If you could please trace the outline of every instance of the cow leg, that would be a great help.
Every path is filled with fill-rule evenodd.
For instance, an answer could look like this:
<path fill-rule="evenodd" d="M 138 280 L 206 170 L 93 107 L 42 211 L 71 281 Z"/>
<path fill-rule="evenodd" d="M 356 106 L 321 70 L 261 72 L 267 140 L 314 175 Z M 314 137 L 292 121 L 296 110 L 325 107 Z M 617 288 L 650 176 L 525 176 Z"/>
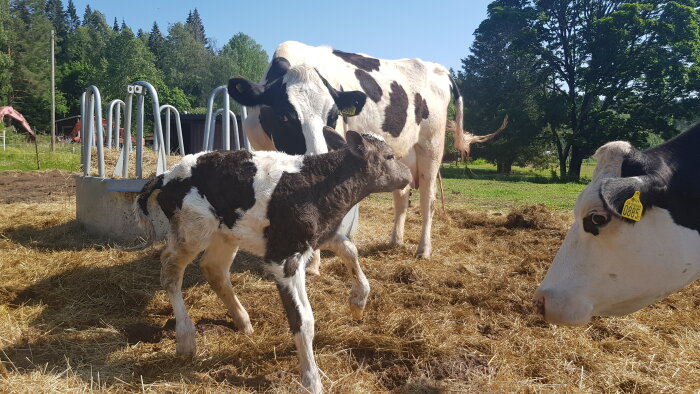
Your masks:
<path fill-rule="evenodd" d="M 161 285 L 166 291 L 173 309 L 176 321 L 176 353 L 179 355 L 185 355 L 192 356 L 196 353 L 195 332 L 195 326 L 188 313 L 185 306 L 181 290 L 184 271 L 186 267 L 194 258 L 201 249 L 178 243 L 174 236 L 170 235 L 168 243 L 161 255 Z"/>
<path fill-rule="evenodd" d="M 249 334 L 253 332 L 248 313 L 241 304 L 233 291 L 230 279 L 230 267 L 234 259 L 238 249 L 238 245 L 235 239 L 217 234 L 207 248 L 200 262 L 200 268 L 209 284 L 226 307 L 237 329 Z"/>
<path fill-rule="evenodd" d="M 432 220 L 436 195 L 437 182 L 436 177 L 439 170 L 442 145 L 439 145 L 440 149 L 433 148 L 429 150 L 425 149 L 416 149 L 417 153 L 417 169 L 419 178 L 420 202 L 422 221 L 422 234 L 416 254 L 418 258 L 430 258 L 432 249 L 431 238 Z"/>
<path fill-rule="evenodd" d="M 325 243 L 322 247 L 325 250 L 330 250 L 340 257 L 345 265 L 351 281 L 351 293 L 349 299 L 351 313 L 354 318 L 360 320 L 363 318 L 364 311 L 370 291 L 370 287 L 364 273 L 359 264 L 358 254 L 356 246 L 345 236 L 341 234 L 336 234 L 333 238 Z"/>
<path fill-rule="evenodd" d="M 311 275 L 317 276 L 320 275 L 320 265 L 321 259 L 320 250 L 315 250 L 312 255 L 307 267 L 306 272 Z"/>
<path fill-rule="evenodd" d="M 391 243 L 393 245 L 402 245 L 404 240 L 404 229 L 409 200 L 411 186 L 409 183 L 405 188 L 396 190 L 393 191 L 394 210 L 394 226 L 392 234 Z"/>
<path fill-rule="evenodd" d="M 305 265 L 312 251 L 300 256 L 290 257 L 290 259 L 302 259 L 290 265 L 289 259 L 285 264 L 292 266 L 296 263 L 297 267 L 293 274 L 285 277 L 287 269 L 273 263 L 268 264 L 276 279 L 276 283 L 290 328 L 293 334 L 300 363 L 301 378 L 303 386 L 312 393 L 320 393 L 322 389 L 320 377 L 313 353 L 314 321 L 313 313 L 308 299 L 305 287 Z"/>

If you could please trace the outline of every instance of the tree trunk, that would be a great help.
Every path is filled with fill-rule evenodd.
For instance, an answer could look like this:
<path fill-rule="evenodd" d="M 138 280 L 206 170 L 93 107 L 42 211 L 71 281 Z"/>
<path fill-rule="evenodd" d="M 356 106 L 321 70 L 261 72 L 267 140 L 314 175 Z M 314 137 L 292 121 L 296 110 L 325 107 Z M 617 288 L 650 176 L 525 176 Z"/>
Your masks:
<path fill-rule="evenodd" d="M 571 160 L 569 165 L 568 176 L 568 181 L 579 181 L 582 163 L 584 156 L 582 153 L 580 148 L 576 146 L 573 146 L 571 152 Z"/>
<path fill-rule="evenodd" d="M 512 168 L 512 161 L 510 160 L 506 161 L 502 164 L 502 173 L 509 175 L 511 174 Z"/>

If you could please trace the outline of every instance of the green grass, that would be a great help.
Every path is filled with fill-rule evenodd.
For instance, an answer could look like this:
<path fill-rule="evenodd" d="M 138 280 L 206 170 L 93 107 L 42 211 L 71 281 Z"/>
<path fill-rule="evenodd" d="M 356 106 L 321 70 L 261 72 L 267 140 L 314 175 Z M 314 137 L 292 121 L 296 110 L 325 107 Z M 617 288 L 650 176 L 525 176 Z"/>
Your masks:
<path fill-rule="evenodd" d="M 38 135 L 38 152 L 40 169 L 61 169 L 71 171 L 78 171 L 80 168 L 80 145 L 76 144 L 57 142 L 55 145 L 55 152 L 51 152 L 50 145 L 50 137 L 45 135 Z M 4 151 L 0 150 L 0 171 L 9 170 L 37 170 L 37 155 L 34 143 L 25 141 L 26 134 L 19 134 L 7 133 L 6 147 Z"/>
<path fill-rule="evenodd" d="M 543 203 L 551 209 L 562 210 L 571 210 L 577 197 L 591 177 L 595 165 L 591 162 L 585 162 L 582 171 L 582 183 L 559 183 L 549 170 L 539 170 L 528 167 L 513 167 L 511 175 L 497 174 L 495 165 L 481 162 L 468 165 L 471 172 L 465 170 L 463 166 L 445 165 L 441 168 L 446 203 L 451 206 L 467 206 L 473 209 L 506 211 L 517 206 Z M 41 169 L 61 169 L 71 171 L 80 171 L 80 144 L 56 143 L 56 152 L 50 152 L 49 136 L 39 135 L 39 156 Z M 24 141 L 24 135 L 10 135 L 7 142 L 8 146 L 4 152 L 0 150 L 0 170 L 37 170 L 35 145 Z M 380 200 L 391 200 L 391 193 L 385 193 L 371 197 Z M 418 193 L 414 192 L 412 200 L 418 204 Z"/>

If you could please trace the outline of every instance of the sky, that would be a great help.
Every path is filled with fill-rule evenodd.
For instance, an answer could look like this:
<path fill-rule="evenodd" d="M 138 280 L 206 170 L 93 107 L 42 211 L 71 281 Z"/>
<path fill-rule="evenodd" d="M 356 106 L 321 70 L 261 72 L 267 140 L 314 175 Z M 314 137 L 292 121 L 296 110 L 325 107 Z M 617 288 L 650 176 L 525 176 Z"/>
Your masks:
<path fill-rule="evenodd" d="M 104 14 L 110 27 L 116 17 L 120 25 L 123 19 L 135 32 L 139 29 L 150 32 L 154 21 L 158 23 L 161 32 L 165 35 L 169 25 L 185 21 L 189 11 L 196 7 L 203 21 L 207 37 L 214 40 L 217 48 L 221 48 L 235 33 L 242 32 L 252 37 L 271 55 L 279 43 L 289 40 L 299 41 L 312 45 L 326 45 L 348 52 L 358 52 L 385 59 L 415 57 L 440 63 L 455 70 L 461 70 L 461 59 L 468 55 L 474 31 L 486 16 L 487 6 L 492 0 L 346 0 L 304 1 L 256 0 L 240 1 L 130 0 L 73 0 L 81 20 L 86 4 Z"/>

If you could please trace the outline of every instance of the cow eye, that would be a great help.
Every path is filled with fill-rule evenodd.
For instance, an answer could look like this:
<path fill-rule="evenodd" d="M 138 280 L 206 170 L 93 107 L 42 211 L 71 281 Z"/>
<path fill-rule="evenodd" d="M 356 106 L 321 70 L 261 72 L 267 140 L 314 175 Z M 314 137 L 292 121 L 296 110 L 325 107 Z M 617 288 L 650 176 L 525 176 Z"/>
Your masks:
<path fill-rule="evenodd" d="M 281 115 L 280 118 L 280 122 L 283 123 L 287 123 L 289 119 L 288 118 L 286 115 Z"/>
<path fill-rule="evenodd" d="M 396 157 L 392 154 L 388 155 L 384 158 L 387 160 L 394 160 L 395 158 Z"/>
<path fill-rule="evenodd" d="M 610 220 L 610 216 L 608 215 L 595 212 L 591 212 L 589 216 L 592 223 L 593 224 L 597 226 L 600 226 L 605 224 Z"/>

